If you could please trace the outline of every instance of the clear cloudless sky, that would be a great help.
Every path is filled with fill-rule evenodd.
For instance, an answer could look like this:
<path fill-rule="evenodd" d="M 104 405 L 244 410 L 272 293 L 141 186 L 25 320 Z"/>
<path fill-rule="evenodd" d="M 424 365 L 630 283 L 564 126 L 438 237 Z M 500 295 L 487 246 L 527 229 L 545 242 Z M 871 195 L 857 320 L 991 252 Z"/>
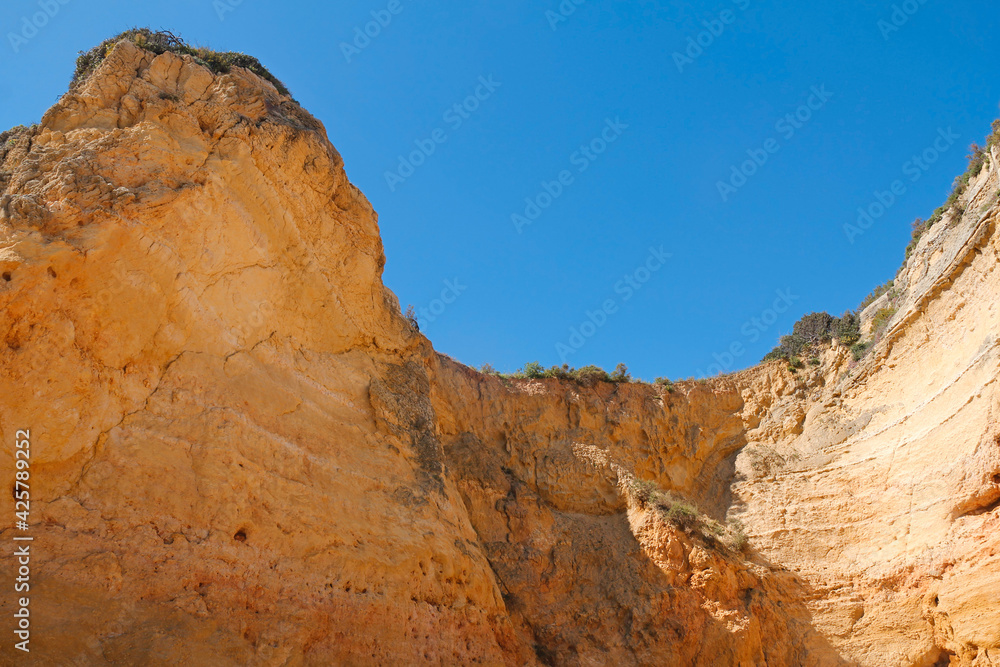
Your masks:
<path fill-rule="evenodd" d="M 562 363 L 558 349 L 608 299 L 616 310 L 566 360 L 572 365 L 626 363 L 637 377 L 682 377 L 714 372 L 715 354 L 732 370 L 755 364 L 802 314 L 820 309 L 836 314 L 856 306 L 870 289 L 892 277 L 900 264 L 913 218 L 926 217 L 947 197 L 953 178 L 965 170 L 968 144 L 984 141 L 1000 100 L 1000 16 L 987 0 L 864 0 L 806 3 L 799 0 L 715 0 L 704 2 L 585 0 L 558 23 L 559 0 L 490 2 L 398 0 L 390 22 L 349 58 L 344 48 L 390 1 L 175 0 L 168 2 L 68 0 L 8 0 L 0 5 L 0 126 L 31 124 L 66 90 L 77 53 L 132 25 L 169 29 L 194 44 L 255 54 L 325 126 L 351 177 L 377 209 L 388 262 L 383 279 L 405 304 L 427 311 L 420 324 L 437 349 L 473 366 L 488 362 L 508 372 L 533 359 L 547 365 Z M 908 188 L 864 234 L 849 242 L 843 228 L 899 178 Z M 772 138 L 779 149 L 724 202 L 716 184 Z M 574 179 L 520 234 L 510 219 L 566 169 Z M 446 138 L 393 192 L 384 175 L 438 128 Z M 950 128 L 960 139 L 911 183 L 903 164 L 932 146 L 939 130 Z M 807 101 L 814 85 L 833 93 L 791 136 L 775 124 Z M 659 246 L 672 257 L 628 298 L 620 280 L 636 272 Z M 446 111 L 476 92 L 480 76 L 500 84 L 460 125 Z M 619 137 L 592 160 L 572 155 L 601 135 L 607 119 L 626 124 Z M 768 313 L 779 290 L 791 291 L 792 305 L 774 319 Z M 53 15 L 34 33 L 24 23 L 47 6 Z M 703 46 L 679 69 L 676 58 L 700 35 Z M 436 303 L 449 280 L 461 293 L 450 304 Z M 741 354 L 725 357 L 734 342 Z"/>

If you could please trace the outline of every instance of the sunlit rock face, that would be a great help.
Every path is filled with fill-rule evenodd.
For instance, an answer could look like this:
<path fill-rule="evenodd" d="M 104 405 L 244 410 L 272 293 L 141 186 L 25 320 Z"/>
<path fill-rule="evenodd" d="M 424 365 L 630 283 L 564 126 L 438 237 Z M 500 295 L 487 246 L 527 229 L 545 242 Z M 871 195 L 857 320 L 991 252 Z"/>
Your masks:
<path fill-rule="evenodd" d="M 32 656 L 40 664 L 318 665 L 337 664 L 491 664 L 1000 665 L 1000 396 L 998 385 L 997 169 L 988 165 L 971 183 L 960 208 L 923 237 L 897 280 L 899 308 L 884 339 L 858 364 L 843 347 L 827 347 L 818 364 L 793 373 L 778 362 L 707 382 L 661 386 L 487 377 L 439 354 L 401 315 L 396 298 L 380 283 L 384 259 L 375 212 L 351 183 L 321 124 L 265 81 L 240 67 L 218 76 L 185 55 L 151 53 L 121 41 L 95 74 L 49 109 L 39 125 L 0 147 L 0 424 L 4 470 L 14 470 L 14 432 L 31 432 Z M 635 494 L 641 480 L 701 508 L 695 523 L 673 520 Z M 737 519 L 750 539 L 745 549 L 706 529 Z M 15 560 L 4 550 L 3 577 L 13 579 Z M 0 596 L 0 614 L 14 613 L 12 596 Z"/>

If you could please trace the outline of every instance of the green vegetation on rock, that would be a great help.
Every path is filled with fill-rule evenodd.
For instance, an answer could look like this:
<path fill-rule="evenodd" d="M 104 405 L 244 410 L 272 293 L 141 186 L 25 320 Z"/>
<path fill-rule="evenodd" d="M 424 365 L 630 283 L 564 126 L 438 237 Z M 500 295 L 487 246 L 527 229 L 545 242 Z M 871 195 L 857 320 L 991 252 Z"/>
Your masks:
<path fill-rule="evenodd" d="M 198 63 L 218 74 L 228 73 L 232 67 L 241 67 L 250 71 L 273 84 L 281 95 L 290 95 L 288 90 L 281 81 L 274 76 L 255 57 L 239 52 L 219 52 L 203 47 L 192 47 L 169 31 L 153 31 L 148 28 L 133 28 L 101 42 L 97 47 L 85 52 L 80 52 L 70 86 L 71 90 L 82 84 L 99 66 L 120 40 L 127 40 L 139 47 L 157 54 L 169 52 L 192 56 Z"/>
<path fill-rule="evenodd" d="M 740 522 L 734 520 L 725 525 L 705 515 L 697 506 L 670 493 L 662 491 L 651 481 L 632 479 L 627 486 L 628 493 L 636 504 L 655 513 L 662 521 L 689 534 L 698 534 L 711 543 L 724 545 L 734 551 L 739 552 L 747 547 L 747 537 Z"/>

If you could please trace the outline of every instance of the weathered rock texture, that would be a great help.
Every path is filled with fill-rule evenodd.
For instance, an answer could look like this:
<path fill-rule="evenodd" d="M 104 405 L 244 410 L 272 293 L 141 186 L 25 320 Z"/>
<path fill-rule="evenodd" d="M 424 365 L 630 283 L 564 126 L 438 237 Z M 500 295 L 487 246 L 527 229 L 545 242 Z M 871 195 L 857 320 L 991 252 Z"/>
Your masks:
<path fill-rule="evenodd" d="M 1000 664 L 1000 395 L 996 386 L 1000 321 L 995 169 L 986 169 L 969 189 L 966 213 L 926 235 L 903 274 L 904 302 L 885 340 L 858 366 L 840 347 L 825 351 L 822 365 L 794 375 L 776 363 L 706 383 L 680 383 L 674 393 L 642 384 L 584 386 L 556 380 L 503 382 L 442 357 L 406 323 L 380 277 L 384 261 L 375 212 L 350 182 L 319 121 L 245 69 L 217 77 L 187 57 L 151 54 L 122 41 L 92 78 L 53 107 L 39 125 L 0 150 L 0 430 L 3 470 L 13 470 L 14 432 L 31 429 L 33 664 L 198 665 L 481 664 L 873 665 Z M 745 551 L 665 520 L 634 496 L 631 479 L 646 480 L 698 503 L 710 517 L 741 519 L 751 540 Z M 15 561 L 3 550 L 1 585 L 10 592 Z M 3 595 L 0 617 L 11 619 L 13 597 Z M 14 503 L 5 493 L 0 511 L 11 517 Z M 2 643 L 2 661 L 15 659 L 9 642 Z"/>

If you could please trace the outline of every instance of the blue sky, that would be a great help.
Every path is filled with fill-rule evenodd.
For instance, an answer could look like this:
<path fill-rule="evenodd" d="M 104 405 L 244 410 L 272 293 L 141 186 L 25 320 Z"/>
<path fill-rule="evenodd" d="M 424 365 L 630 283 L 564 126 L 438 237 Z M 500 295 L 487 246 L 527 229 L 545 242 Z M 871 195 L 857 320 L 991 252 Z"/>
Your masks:
<path fill-rule="evenodd" d="M 947 197 L 953 178 L 964 170 L 968 144 L 985 138 L 1000 102 L 1000 18 L 991 2 L 926 0 L 813 3 L 755 0 L 696 2 L 585 0 L 510 1 L 501 7 L 449 0 L 429 3 L 389 0 L 332 3 L 211 0 L 138 3 L 77 0 L 10 0 L 1 6 L 0 127 L 34 123 L 67 87 L 76 53 L 131 25 L 170 29 L 194 44 L 255 54 L 325 126 L 351 177 L 377 208 L 387 257 L 384 281 L 406 303 L 425 313 L 420 324 L 437 349 L 467 363 L 513 370 L 526 362 L 614 365 L 623 361 L 639 377 L 687 377 L 754 365 L 802 313 L 823 309 L 835 314 L 854 307 L 872 287 L 892 277 L 902 259 L 912 219 L 927 216 Z M 899 179 L 907 186 L 864 233 L 849 241 L 844 229 Z M 942 130 L 955 138 L 929 164 L 903 166 L 933 147 Z M 24 23 L 47 7 L 49 12 L 36 34 Z"/>

